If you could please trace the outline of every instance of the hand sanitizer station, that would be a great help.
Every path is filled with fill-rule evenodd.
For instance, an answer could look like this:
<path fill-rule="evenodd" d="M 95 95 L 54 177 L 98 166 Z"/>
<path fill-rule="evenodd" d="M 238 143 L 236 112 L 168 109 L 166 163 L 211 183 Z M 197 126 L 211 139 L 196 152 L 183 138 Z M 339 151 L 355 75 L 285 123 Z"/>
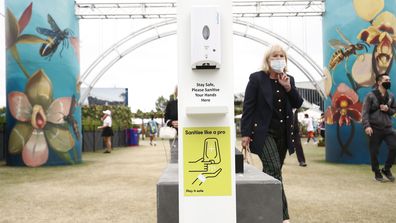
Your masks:
<path fill-rule="evenodd" d="M 233 53 L 232 12 L 231 1 L 225 0 L 199 0 L 183 1 L 179 0 L 177 16 L 178 20 L 178 84 L 179 96 L 178 100 L 179 128 L 179 222 L 225 222 L 229 223 L 236 222 L 236 212 L 234 154 L 235 142 L 231 139 L 234 134 L 233 81 Z"/>

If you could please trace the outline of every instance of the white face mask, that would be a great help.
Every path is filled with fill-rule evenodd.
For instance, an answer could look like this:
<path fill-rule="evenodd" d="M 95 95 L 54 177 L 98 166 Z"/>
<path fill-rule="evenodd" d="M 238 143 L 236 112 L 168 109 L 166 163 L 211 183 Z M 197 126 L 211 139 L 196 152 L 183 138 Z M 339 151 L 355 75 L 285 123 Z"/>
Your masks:
<path fill-rule="evenodd" d="M 273 59 L 275 60 L 270 60 L 270 65 L 272 70 L 278 73 L 283 73 L 284 69 L 286 66 L 286 60 L 284 59 Z"/>

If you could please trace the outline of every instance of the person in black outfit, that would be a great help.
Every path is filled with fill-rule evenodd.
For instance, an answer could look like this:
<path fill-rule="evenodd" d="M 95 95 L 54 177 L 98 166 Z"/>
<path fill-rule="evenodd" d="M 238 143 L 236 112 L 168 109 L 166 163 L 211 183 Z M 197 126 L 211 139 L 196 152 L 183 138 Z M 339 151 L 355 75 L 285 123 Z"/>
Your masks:
<path fill-rule="evenodd" d="M 299 128 L 298 114 L 299 110 L 297 109 L 296 109 L 293 116 L 293 124 L 294 126 L 293 131 L 294 141 L 294 145 L 297 157 L 299 164 L 299 166 L 304 167 L 306 167 L 307 166 L 304 154 L 302 145 L 301 145 L 300 126 Z"/>
<path fill-rule="evenodd" d="M 321 116 L 319 122 L 319 132 L 320 136 L 324 139 L 322 140 L 325 140 L 325 120 L 324 113 L 321 113 Z"/>
<path fill-rule="evenodd" d="M 294 152 L 293 121 L 293 108 L 298 108 L 302 105 L 303 101 L 295 86 L 294 78 L 286 73 L 287 69 L 287 55 L 285 50 L 279 45 L 273 45 L 266 53 L 264 57 L 262 70 L 251 74 L 246 88 L 241 121 L 242 147 L 244 149 L 250 148 L 251 152 L 256 154 L 260 157 L 263 167 L 263 172 L 274 177 L 282 182 L 282 175 L 281 171 L 287 151 L 291 154 Z M 283 223 L 289 223 L 289 216 L 287 202 L 282 184 Z"/>
<path fill-rule="evenodd" d="M 103 121 L 103 125 L 98 127 L 98 129 L 102 129 L 102 135 L 106 148 L 104 152 L 105 153 L 111 153 L 112 149 L 111 137 L 113 136 L 112 123 L 111 112 L 110 110 L 107 110 L 103 111 L 104 116 L 100 119 Z"/>
<path fill-rule="evenodd" d="M 363 127 L 369 139 L 369 147 L 371 159 L 371 167 L 374 174 L 375 180 L 382 182 L 384 181 L 382 173 L 392 182 L 396 181 L 391 172 L 391 168 L 395 160 L 396 154 L 396 134 L 392 126 L 392 117 L 396 112 L 396 104 L 394 94 L 388 91 L 391 86 L 390 78 L 388 74 L 382 74 L 376 78 L 376 85 L 374 90 L 366 95 L 363 105 L 362 120 Z M 385 141 L 388 147 L 388 156 L 384 168 L 382 168 L 380 172 L 377 155 L 382 141 Z"/>
<path fill-rule="evenodd" d="M 166 125 L 175 128 L 177 131 L 178 127 L 178 104 L 177 95 L 178 91 L 176 86 L 175 88 L 173 100 L 170 100 L 167 105 L 165 110 L 165 114 L 164 117 Z M 178 140 L 177 135 L 175 139 L 171 139 L 169 140 L 171 151 L 171 156 L 170 163 L 178 163 Z"/>

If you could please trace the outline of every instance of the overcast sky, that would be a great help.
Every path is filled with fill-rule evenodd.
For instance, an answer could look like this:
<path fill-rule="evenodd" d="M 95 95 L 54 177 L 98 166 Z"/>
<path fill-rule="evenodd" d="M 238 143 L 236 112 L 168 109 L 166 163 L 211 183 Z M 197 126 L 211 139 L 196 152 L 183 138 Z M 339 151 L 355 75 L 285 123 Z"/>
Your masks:
<path fill-rule="evenodd" d="M 131 110 L 135 111 L 139 108 L 144 111 L 149 111 L 155 108 L 155 101 L 160 96 L 168 97 L 173 91 L 174 87 L 177 83 L 176 36 L 172 35 L 149 43 L 130 53 L 109 69 L 107 73 L 99 80 L 95 87 L 106 87 L 129 88 L 129 103 Z M 94 60 L 109 47 L 127 35 L 138 29 L 160 21 L 158 20 L 80 20 L 81 75 Z M 267 28 L 288 39 L 306 52 L 322 67 L 322 34 L 320 17 L 297 17 L 293 18 L 276 18 L 272 19 L 266 18 L 250 19 L 248 21 Z M 260 67 L 265 47 L 251 40 L 234 35 L 234 93 L 244 92 L 250 73 L 257 71 Z M 5 82 L 4 17 L 0 15 L 0 29 L 3 30 L 0 36 L 0 60 L 0 106 L 6 105 Z M 290 72 L 299 82 L 307 80 L 297 69 L 291 66 Z M 0 0 L 0 12 L 4 15 L 4 0 Z M 242 32 L 243 28 L 234 26 Z M 273 42 L 271 38 L 267 42 Z"/>

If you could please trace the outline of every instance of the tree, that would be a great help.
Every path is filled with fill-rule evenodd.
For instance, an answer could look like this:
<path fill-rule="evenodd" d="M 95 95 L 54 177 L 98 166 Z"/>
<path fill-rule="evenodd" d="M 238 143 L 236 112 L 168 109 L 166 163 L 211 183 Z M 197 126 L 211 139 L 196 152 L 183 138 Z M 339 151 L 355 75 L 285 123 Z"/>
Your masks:
<path fill-rule="evenodd" d="M 144 118 L 144 114 L 139 108 L 134 115 L 135 118 L 138 118 L 143 119 Z"/>
<path fill-rule="evenodd" d="M 155 103 L 156 112 L 157 111 L 159 111 L 164 112 L 167 104 L 168 102 L 169 101 L 162 96 L 160 96 Z"/>
<path fill-rule="evenodd" d="M 1 107 L 0 110 L 0 125 L 1 125 L 5 124 L 6 120 L 5 119 L 6 111 L 6 107 Z"/>
<path fill-rule="evenodd" d="M 235 115 L 243 114 L 242 113 L 243 109 L 243 105 L 244 95 L 243 93 L 238 93 L 240 94 L 235 94 L 234 97 L 234 109 Z"/>

